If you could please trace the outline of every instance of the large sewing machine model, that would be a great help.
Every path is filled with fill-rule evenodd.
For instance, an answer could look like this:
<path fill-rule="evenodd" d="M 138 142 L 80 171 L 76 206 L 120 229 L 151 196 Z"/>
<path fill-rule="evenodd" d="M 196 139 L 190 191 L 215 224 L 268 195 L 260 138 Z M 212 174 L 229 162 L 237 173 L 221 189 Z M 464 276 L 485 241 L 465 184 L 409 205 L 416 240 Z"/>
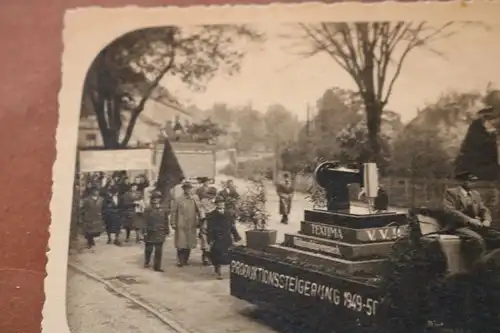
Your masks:
<path fill-rule="evenodd" d="M 500 274 L 495 278 L 480 265 L 469 268 L 460 252 L 462 240 L 451 233 L 442 233 L 440 229 L 446 216 L 440 209 L 413 208 L 408 212 L 374 211 L 369 207 L 351 204 L 349 197 L 349 185 L 362 184 L 368 199 L 377 198 L 379 188 L 377 166 L 367 162 L 360 170 L 345 168 L 334 162 L 324 162 L 317 166 L 314 174 L 316 183 L 325 190 L 326 209 L 305 210 L 298 233 L 285 233 L 284 242 L 257 249 L 244 246 L 234 248 L 231 253 L 230 282 L 231 295 L 254 304 L 270 306 L 283 316 L 289 316 L 307 326 L 306 332 L 361 332 L 365 328 L 369 332 L 379 331 L 388 333 L 411 332 L 424 332 L 434 325 L 465 329 L 471 327 L 478 333 L 486 322 L 482 316 L 492 313 L 500 320 L 495 310 L 487 309 L 496 296 L 496 308 L 500 310 Z M 494 253 L 488 261 L 488 268 L 499 256 Z M 478 285 L 487 288 L 488 292 L 479 292 Z"/>

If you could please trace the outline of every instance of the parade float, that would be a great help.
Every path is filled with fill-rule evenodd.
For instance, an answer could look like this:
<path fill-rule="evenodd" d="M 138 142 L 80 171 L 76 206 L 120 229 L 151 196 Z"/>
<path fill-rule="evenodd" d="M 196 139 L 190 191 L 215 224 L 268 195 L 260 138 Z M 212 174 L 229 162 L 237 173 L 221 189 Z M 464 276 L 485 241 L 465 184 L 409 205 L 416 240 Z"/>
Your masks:
<path fill-rule="evenodd" d="M 231 249 L 230 290 L 232 296 L 259 306 L 265 306 L 278 315 L 289 316 L 307 327 L 306 331 L 335 333 L 346 332 L 424 332 L 444 328 L 459 329 L 463 332 L 494 332 L 500 321 L 500 276 L 498 268 L 498 251 L 491 249 L 481 263 L 471 267 L 461 254 L 462 240 L 450 233 L 440 232 L 443 222 L 451 218 L 440 208 L 411 208 L 407 213 L 379 212 L 352 206 L 349 200 L 349 185 L 357 183 L 363 185 L 369 198 L 377 197 L 378 177 L 375 164 L 365 164 L 362 170 L 344 168 L 334 162 L 323 162 L 315 170 L 315 180 L 325 191 L 327 208 L 306 210 L 297 233 L 285 234 L 283 243 L 277 245 L 268 236 L 269 244 L 239 246 Z"/>

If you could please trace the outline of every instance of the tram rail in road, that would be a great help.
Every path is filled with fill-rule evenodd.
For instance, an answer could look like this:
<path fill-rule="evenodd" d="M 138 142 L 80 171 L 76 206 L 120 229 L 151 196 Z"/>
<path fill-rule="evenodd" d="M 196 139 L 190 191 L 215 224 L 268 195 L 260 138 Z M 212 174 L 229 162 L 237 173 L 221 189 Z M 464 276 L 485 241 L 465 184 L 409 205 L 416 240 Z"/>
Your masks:
<path fill-rule="evenodd" d="M 132 303 L 136 306 L 145 311 L 150 315 L 155 317 L 163 324 L 167 326 L 167 330 L 163 329 L 162 333 L 200 333 L 192 330 L 188 330 L 169 316 L 164 314 L 145 302 L 127 292 L 122 288 L 116 286 L 116 282 L 112 283 L 104 279 L 88 269 L 80 265 L 73 263 L 68 263 L 68 267 L 73 271 L 104 286 L 110 291 Z M 150 332 L 150 330 L 145 327 L 145 331 Z"/>

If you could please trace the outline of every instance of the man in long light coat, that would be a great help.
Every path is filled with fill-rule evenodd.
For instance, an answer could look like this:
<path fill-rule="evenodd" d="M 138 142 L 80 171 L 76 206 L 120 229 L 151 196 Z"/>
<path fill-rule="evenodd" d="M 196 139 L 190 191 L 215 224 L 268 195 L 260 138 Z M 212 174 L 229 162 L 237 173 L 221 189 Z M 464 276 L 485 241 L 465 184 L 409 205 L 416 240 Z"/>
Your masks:
<path fill-rule="evenodd" d="M 199 228 L 201 220 L 204 219 L 204 213 L 198 198 L 197 196 L 193 194 L 193 186 L 188 182 L 182 183 L 183 194 L 174 200 L 171 215 L 172 230 L 175 230 L 175 246 L 177 250 L 178 266 L 181 267 L 187 265 L 192 249 L 196 248 L 197 244 L 198 234 L 197 229 Z"/>

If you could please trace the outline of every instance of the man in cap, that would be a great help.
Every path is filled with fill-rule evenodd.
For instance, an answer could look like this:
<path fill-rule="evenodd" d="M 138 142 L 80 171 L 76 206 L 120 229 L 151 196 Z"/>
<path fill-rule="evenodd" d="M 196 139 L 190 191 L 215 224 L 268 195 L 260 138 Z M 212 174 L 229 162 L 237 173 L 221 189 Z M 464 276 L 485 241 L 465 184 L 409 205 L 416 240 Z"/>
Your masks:
<path fill-rule="evenodd" d="M 461 183 L 457 186 L 446 190 L 444 196 L 443 203 L 444 209 L 449 215 L 451 220 L 448 226 L 453 229 L 454 233 L 464 239 L 466 243 L 473 243 L 474 250 L 467 249 L 463 255 L 470 255 L 474 258 L 478 258 L 484 254 L 487 248 L 486 240 L 496 240 L 500 239 L 500 232 L 494 230 L 490 228 L 491 222 L 491 215 L 489 209 L 485 206 L 483 201 L 479 192 L 472 189 L 472 183 L 479 178 L 466 171 L 456 174 L 456 179 Z"/>
<path fill-rule="evenodd" d="M 163 246 L 165 239 L 170 233 L 168 217 L 167 211 L 162 208 L 160 204 L 162 195 L 159 191 L 154 191 L 151 195 L 151 205 L 145 209 L 143 217 L 145 222 L 145 234 L 144 238 L 145 242 L 145 262 L 144 267 L 148 268 L 150 264 L 152 254 L 154 253 L 153 269 L 158 272 L 163 272 L 162 265 L 162 260 Z"/>
<path fill-rule="evenodd" d="M 192 249 L 196 248 L 198 236 L 197 231 L 200 220 L 204 219 L 204 213 L 198 198 L 193 193 L 193 188 L 192 184 L 188 182 L 184 182 L 182 185 L 183 194 L 174 199 L 171 212 L 171 223 L 175 233 L 175 246 L 177 250 L 178 266 L 181 267 L 187 265 L 190 255 Z"/>
<path fill-rule="evenodd" d="M 471 171 L 481 180 L 488 180 L 495 181 L 500 179 L 500 138 L 497 133 L 500 123 L 500 91 L 496 90 L 489 93 L 483 102 L 488 106 L 478 112 L 478 119 L 474 120 L 470 125 L 461 146 L 459 154 L 455 162 L 457 172 Z"/>

